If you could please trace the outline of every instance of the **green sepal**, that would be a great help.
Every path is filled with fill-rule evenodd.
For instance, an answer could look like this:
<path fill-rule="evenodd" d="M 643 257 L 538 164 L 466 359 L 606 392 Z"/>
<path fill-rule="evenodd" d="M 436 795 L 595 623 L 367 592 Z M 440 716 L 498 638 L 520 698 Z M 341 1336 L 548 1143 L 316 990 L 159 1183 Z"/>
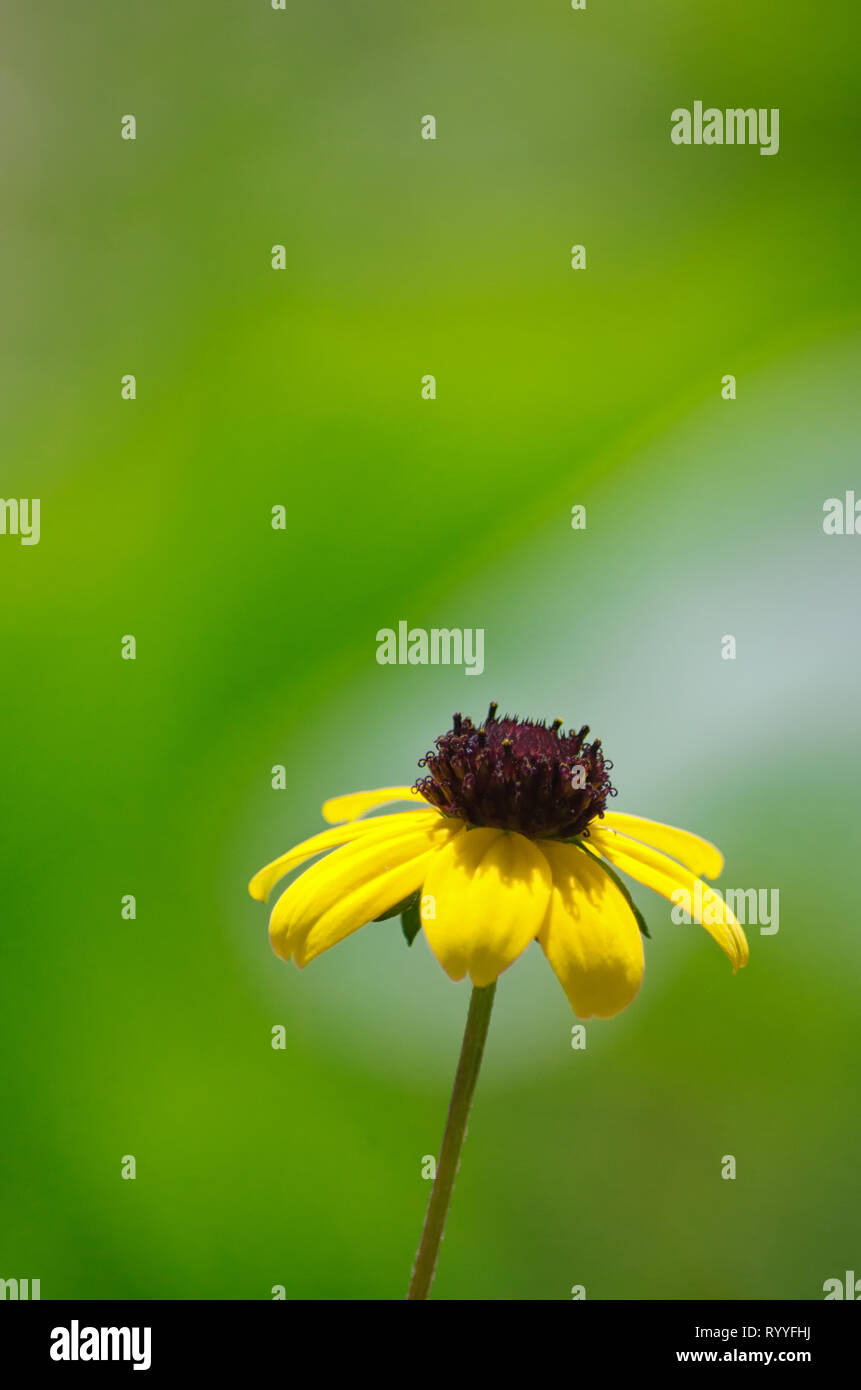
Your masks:
<path fill-rule="evenodd" d="M 414 905 L 418 906 L 419 896 L 418 891 L 403 900 L 402 900 L 373 920 L 379 922 L 389 920 L 404 913 L 409 908 Z"/>
<path fill-rule="evenodd" d="M 401 916 L 401 926 L 408 946 L 412 945 L 422 926 L 419 908 L 420 895 L 418 893 L 410 901 Z"/>
<path fill-rule="evenodd" d="M 629 890 L 626 885 L 614 870 L 609 866 L 607 862 L 600 858 L 580 839 L 576 837 L 568 842 L 576 845 L 587 853 L 592 861 L 598 865 L 612 880 L 621 892 L 629 906 L 634 916 L 641 934 L 647 939 L 651 939 L 651 935 L 644 919 L 636 905 Z"/>

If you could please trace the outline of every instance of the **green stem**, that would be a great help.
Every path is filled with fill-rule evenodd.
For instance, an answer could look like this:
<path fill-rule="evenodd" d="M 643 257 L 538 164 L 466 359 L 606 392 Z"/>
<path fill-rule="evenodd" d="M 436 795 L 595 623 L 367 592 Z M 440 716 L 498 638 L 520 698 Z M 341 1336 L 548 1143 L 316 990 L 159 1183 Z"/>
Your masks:
<path fill-rule="evenodd" d="M 458 1067 L 452 1092 L 439 1160 L 407 1298 L 414 1301 L 427 1299 L 434 1274 L 466 1131 L 468 1119 L 485 1045 L 496 988 L 495 982 L 487 987 L 473 987 Z"/>

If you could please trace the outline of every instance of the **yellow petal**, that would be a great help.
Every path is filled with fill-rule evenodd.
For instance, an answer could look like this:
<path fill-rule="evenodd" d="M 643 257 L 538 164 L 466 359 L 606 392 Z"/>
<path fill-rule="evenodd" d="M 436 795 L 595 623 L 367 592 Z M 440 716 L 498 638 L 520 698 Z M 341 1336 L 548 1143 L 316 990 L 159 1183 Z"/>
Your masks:
<path fill-rule="evenodd" d="M 409 801 L 424 806 L 428 804 L 422 796 L 411 787 L 401 786 L 348 794 L 327 800 L 323 805 L 322 812 L 324 819 L 330 823 L 355 820 L 367 811 L 390 802 L 399 801 Z"/>
<path fill-rule="evenodd" d="M 401 840 L 378 849 L 377 873 L 347 886 L 309 928 L 301 928 L 296 932 L 293 945 L 293 958 L 300 968 L 359 928 L 419 890 L 430 866 L 443 844 L 466 831 L 457 822 L 444 823 L 438 818 L 438 824 L 423 836 Z"/>
<path fill-rule="evenodd" d="M 594 827 L 600 830 L 607 828 L 619 832 L 665 853 L 678 860 L 697 876 L 704 876 L 713 879 L 720 875 L 724 860 L 720 850 L 708 841 L 688 831 L 637 816 L 607 811 L 601 820 L 594 823 Z"/>
<path fill-rule="evenodd" d="M 385 819 L 381 817 L 379 821 L 360 821 L 327 830 L 302 842 L 259 871 L 249 883 L 249 893 L 255 899 L 265 902 L 276 883 L 293 868 L 323 851 L 363 836 L 371 828 Z"/>
<path fill-rule="evenodd" d="M 292 956 L 296 943 L 325 912 L 343 895 L 378 875 L 387 864 L 394 866 L 432 847 L 431 832 L 439 825 L 460 826 L 460 822 L 445 822 L 436 811 L 383 817 L 367 823 L 367 833 L 352 843 L 343 846 L 305 870 L 279 897 L 270 916 L 269 931 L 273 949 L 286 960 Z M 391 908 L 397 901 L 395 897 L 386 905 Z"/>
<path fill-rule="evenodd" d="M 643 945 L 637 922 L 624 895 L 600 865 L 575 847 L 558 842 L 540 841 L 540 846 L 552 870 L 552 892 L 538 939 L 576 1014 L 582 1018 L 614 1016 L 629 1004 L 640 988 L 644 967 Z"/>
<path fill-rule="evenodd" d="M 458 836 L 434 856 L 424 882 L 422 897 L 423 930 L 435 955 L 452 979 L 461 979 L 468 972 L 476 986 L 490 985 L 526 948 L 537 934 L 548 902 L 552 877 L 546 859 L 531 841 L 517 833 L 481 827 Z"/>
<path fill-rule="evenodd" d="M 670 900 L 679 903 L 678 890 L 683 889 L 687 895 L 685 905 L 695 921 L 704 926 L 728 956 L 735 971 L 747 964 L 749 952 L 746 935 L 718 892 L 675 861 L 645 845 L 602 829 L 595 829 L 593 823 L 587 845 L 600 851 L 614 866 Z"/>

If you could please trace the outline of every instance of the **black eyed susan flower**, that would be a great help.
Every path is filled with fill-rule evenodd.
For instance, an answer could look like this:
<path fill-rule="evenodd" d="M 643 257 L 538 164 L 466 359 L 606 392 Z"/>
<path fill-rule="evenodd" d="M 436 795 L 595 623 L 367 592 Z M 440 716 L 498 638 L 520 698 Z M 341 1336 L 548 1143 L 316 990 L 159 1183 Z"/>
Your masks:
<path fill-rule="evenodd" d="M 737 969 L 748 962 L 745 933 L 716 890 L 701 881 L 721 873 L 723 857 L 713 845 L 691 832 L 605 808 L 614 791 L 600 740 L 587 741 L 588 726 L 564 733 L 561 719 L 551 724 L 498 716 L 494 703 L 480 728 L 459 714 L 419 765 L 424 773 L 415 784 L 341 796 L 324 803 L 323 816 L 335 827 L 309 838 L 259 872 L 250 883 L 251 896 L 264 901 L 286 873 L 326 851 L 332 851 L 298 876 L 276 902 L 270 917 L 270 939 L 277 954 L 301 967 L 361 927 L 418 901 L 422 928 L 433 953 L 453 980 L 469 976 L 476 988 L 488 988 L 537 938 L 578 1016 L 609 1018 L 628 1006 L 640 988 L 644 966 L 641 921 L 617 870 L 671 899 L 683 889 L 694 919 L 704 925 Z M 412 803 L 409 810 L 372 817 L 367 813 L 400 801 Z"/>
<path fill-rule="evenodd" d="M 276 884 L 293 869 L 331 850 L 297 877 L 278 899 L 270 916 L 270 937 L 276 953 L 301 967 L 365 924 L 401 912 L 412 936 L 416 911 L 431 949 L 453 980 L 470 976 L 474 987 L 436 1173 L 407 1299 L 426 1299 L 431 1286 L 488 1029 L 497 979 L 537 938 L 578 1016 L 611 1017 L 627 1006 L 639 989 L 643 973 L 642 923 L 617 869 L 671 899 L 681 889 L 694 919 L 704 924 L 737 969 L 747 963 L 748 947 L 742 929 L 717 892 L 701 880 L 719 875 L 723 857 L 713 845 L 688 831 L 605 809 L 614 792 L 600 740 L 587 741 L 588 726 L 563 733 L 561 719 L 550 725 L 498 715 L 494 703 L 480 728 L 459 715 L 419 764 L 424 773 L 415 784 L 338 797 L 323 804 L 323 815 L 335 827 L 305 841 L 259 872 L 250 883 L 251 896 L 265 901 Z M 398 801 L 412 803 L 409 810 L 377 816 L 367 814 Z"/>

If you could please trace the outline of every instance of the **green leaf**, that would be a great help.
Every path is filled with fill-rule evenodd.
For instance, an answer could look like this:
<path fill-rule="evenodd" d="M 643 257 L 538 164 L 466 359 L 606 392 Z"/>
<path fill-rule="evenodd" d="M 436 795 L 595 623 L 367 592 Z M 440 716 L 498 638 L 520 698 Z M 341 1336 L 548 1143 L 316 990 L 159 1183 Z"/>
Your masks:
<path fill-rule="evenodd" d="M 624 882 L 605 860 L 599 858 L 582 840 L 576 838 L 568 843 L 575 844 L 589 854 L 590 859 L 600 867 L 614 882 L 625 898 L 634 916 L 641 934 L 648 939 L 652 938 L 644 919 L 633 899 L 629 890 Z"/>
<path fill-rule="evenodd" d="M 401 920 L 402 929 L 408 946 L 411 946 L 422 925 L 419 908 L 420 898 L 418 892 L 402 913 Z"/>

